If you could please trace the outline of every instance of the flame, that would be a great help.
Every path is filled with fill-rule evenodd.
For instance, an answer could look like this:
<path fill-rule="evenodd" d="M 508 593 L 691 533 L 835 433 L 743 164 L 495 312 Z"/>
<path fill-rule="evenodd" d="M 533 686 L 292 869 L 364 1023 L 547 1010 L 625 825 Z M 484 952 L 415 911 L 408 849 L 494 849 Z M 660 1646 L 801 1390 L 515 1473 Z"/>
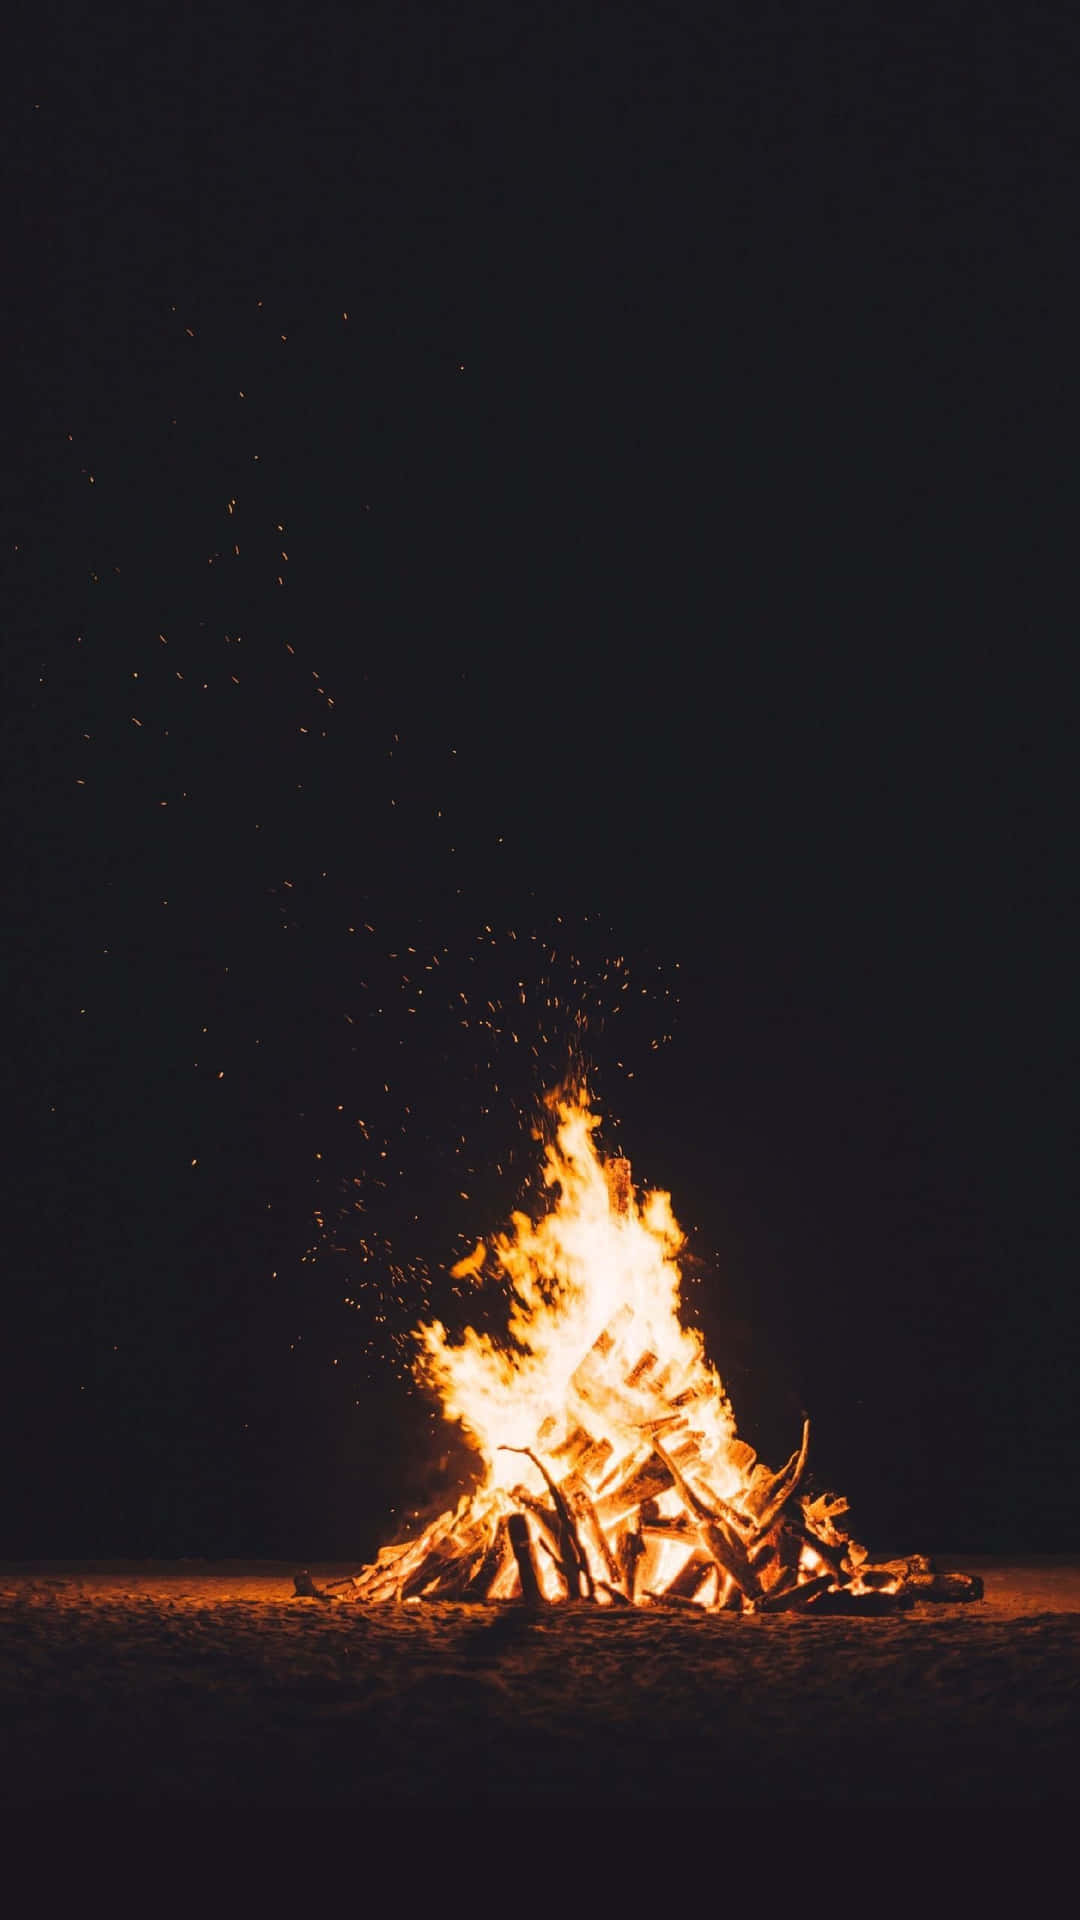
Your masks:
<path fill-rule="evenodd" d="M 741 1476 L 727 1455 L 736 1430 L 726 1392 L 704 1353 L 701 1336 L 678 1318 L 682 1278 L 677 1258 L 685 1240 L 665 1191 L 634 1191 L 628 1161 L 600 1159 L 594 1139 L 601 1117 L 591 1109 L 584 1086 L 548 1096 L 556 1128 L 544 1151 L 543 1179 L 555 1202 L 537 1223 L 516 1211 L 511 1231 L 494 1239 L 494 1256 L 509 1282 L 511 1303 L 506 1343 L 470 1327 L 456 1344 L 439 1321 L 420 1326 L 418 1374 L 440 1394 L 446 1417 L 458 1421 L 486 1464 L 485 1489 L 509 1488 L 527 1478 L 520 1455 L 502 1449 L 541 1446 L 552 1452 L 577 1418 L 615 1456 L 641 1443 L 644 1424 L 656 1413 L 659 1381 L 666 1404 L 678 1399 L 694 1406 L 700 1460 L 718 1494 L 736 1492 Z M 481 1246 L 453 1272 L 477 1272 Z M 635 1384 L 632 1371 L 649 1355 L 652 1359 Z"/>
<path fill-rule="evenodd" d="M 483 1463 L 480 1484 L 412 1541 L 386 1548 L 355 1582 L 367 1599 L 598 1600 L 605 1604 L 657 1603 L 750 1611 L 812 1604 L 829 1588 L 892 1585 L 888 1570 L 866 1568 L 867 1555 L 838 1523 L 848 1503 L 836 1495 L 802 1493 L 809 1427 L 786 1465 L 773 1473 L 738 1436 L 728 1397 L 697 1332 L 680 1319 L 682 1234 L 667 1192 L 635 1189 L 628 1160 L 600 1156 L 595 1138 L 600 1121 L 582 1084 L 552 1094 L 542 1174 L 551 1202 L 537 1220 L 516 1211 L 509 1231 L 476 1247 L 451 1270 L 456 1279 L 478 1281 L 494 1260 L 507 1282 L 510 1315 L 503 1340 L 471 1327 L 456 1341 L 438 1320 L 419 1327 L 416 1373 L 439 1394 L 446 1417 L 459 1423 Z"/>

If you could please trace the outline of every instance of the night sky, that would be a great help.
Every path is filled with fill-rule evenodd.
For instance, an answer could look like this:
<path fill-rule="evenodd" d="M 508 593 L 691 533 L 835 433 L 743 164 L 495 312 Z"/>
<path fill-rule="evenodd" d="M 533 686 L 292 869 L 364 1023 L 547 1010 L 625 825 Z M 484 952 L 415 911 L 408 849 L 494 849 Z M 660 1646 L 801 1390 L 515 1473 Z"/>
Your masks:
<path fill-rule="evenodd" d="M 497 1299 L 463 1300 L 447 1268 L 530 1192 L 537 1096 L 584 1060 L 613 1146 L 670 1193 L 690 1237 L 686 1295 L 749 1439 L 778 1464 L 810 1411 L 818 1479 L 851 1495 L 857 1532 L 876 1547 L 1054 1550 L 1080 1546 L 1072 1201 L 1076 877 L 1072 840 L 1075 452 L 1069 53 L 1033 10 L 1020 42 L 1002 13 L 959 37 L 765 5 L 730 26 L 711 9 L 403 5 L 225 14 L 71 8 L 51 45 L 22 48 L 20 101 L 7 120 L 10 422 L 5 459 L 6 1224 L 4 1554 L 365 1556 L 409 1515 L 461 1486 L 462 1451 L 408 1379 L 409 1331 L 425 1312 L 498 1319 Z"/>

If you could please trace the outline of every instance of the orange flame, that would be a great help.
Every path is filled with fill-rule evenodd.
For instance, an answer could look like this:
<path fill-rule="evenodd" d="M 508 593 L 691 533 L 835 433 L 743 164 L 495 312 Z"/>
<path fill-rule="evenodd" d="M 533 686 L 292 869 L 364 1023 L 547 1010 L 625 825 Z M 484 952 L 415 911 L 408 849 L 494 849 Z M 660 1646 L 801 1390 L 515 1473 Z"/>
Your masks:
<path fill-rule="evenodd" d="M 735 1431 L 730 1405 L 718 1376 L 705 1358 L 701 1336 L 679 1320 L 681 1274 L 677 1258 L 685 1239 L 665 1191 L 635 1192 L 627 1161 L 602 1161 L 593 1140 L 600 1121 L 582 1086 L 549 1097 L 557 1126 L 545 1152 L 543 1177 L 556 1202 L 537 1223 L 517 1211 L 510 1232 L 495 1238 L 494 1255 L 510 1283 L 509 1341 L 503 1345 L 470 1327 L 456 1344 L 437 1320 L 417 1330 L 422 1350 L 416 1371 L 439 1392 L 447 1417 L 458 1421 L 486 1463 L 486 1489 L 528 1482 L 530 1470 L 519 1454 L 500 1449 L 535 1446 L 550 1454 L 578 1420 L 620 1457 L 643 1441 L 643 1430 L 662 1402 L 687 1407 L 702 1468 L 721 1497 L 736 1491 L 743 1477 L 729 1454 Z M 480 1246 L 454 1273 L 477 1272 Z"/>

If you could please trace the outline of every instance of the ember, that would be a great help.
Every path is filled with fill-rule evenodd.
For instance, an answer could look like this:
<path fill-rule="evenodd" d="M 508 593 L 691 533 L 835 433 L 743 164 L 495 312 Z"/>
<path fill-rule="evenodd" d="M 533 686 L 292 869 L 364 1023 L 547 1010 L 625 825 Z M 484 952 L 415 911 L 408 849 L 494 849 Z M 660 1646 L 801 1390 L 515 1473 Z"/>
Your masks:
<path fill-rule="evenodd" d="M 627 1160 L 601 1158 L 593 1141 L 600 1120 L 579 1088 L 549 1098 L 555 1134 L 545 1147 L 544 1176 L 555 1203 L 537 1223 L 519 1212 L 490 1255 L 510 1283 L 511 1311 L 505 1345 L 472 1328 L 455 1344 L 439 1322 L 419 1328 L 418 1374 L 439 1392 L 447 1417 L 458 1421 L 485 1464 L 483 1481 L 413 1541 L 386 1546 L 353 1583 L 364 1601 L 466 1600 L 585 1601 L 613 1607 L 654 1604 L 734 1611 L 883 1612 L 923 1598 L 979 1598 L 979 1583 L 939 1574 L 925 1558 L 876 1566 L 840 1522 L 848 1506 L 842 1497 L 805 1491 L 809 1422 L 785 1465 L 773 1472 L 736 1433 L 731 1406 L 696 1332 L 679 1321 L 682 1236 L 665 1192 L 636 1193 Z M 453 1272 L 479 1281 L 490 1258 L 483 1242 Z"/>

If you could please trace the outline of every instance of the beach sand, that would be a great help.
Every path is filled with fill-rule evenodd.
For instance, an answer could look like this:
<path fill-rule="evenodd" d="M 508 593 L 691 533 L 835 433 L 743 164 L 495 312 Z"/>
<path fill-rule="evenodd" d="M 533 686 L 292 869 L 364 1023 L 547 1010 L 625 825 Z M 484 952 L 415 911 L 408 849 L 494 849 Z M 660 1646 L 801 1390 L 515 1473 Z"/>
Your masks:
<path fill-rule="evenodd" d="M 551 1806 L 774 1804 L 1010 1805 L 1076 1800 L 1080 1786 L 1080 1561 L 939 1558 L 937 1563 L 983 1574 L 986 1600 L 960 1607 L 923 1604 L 888 1619 L 737 1618 L 651 1610 L 438 1606 L 371 1607 L 293 1597 L 293 1567 L 245 1562 L 0 1565 L 0 1803 L 10 1806 L 88 1801 L 133 1804 Z M 312 1566 L 319 1586 L 351 1569 Z"/>

